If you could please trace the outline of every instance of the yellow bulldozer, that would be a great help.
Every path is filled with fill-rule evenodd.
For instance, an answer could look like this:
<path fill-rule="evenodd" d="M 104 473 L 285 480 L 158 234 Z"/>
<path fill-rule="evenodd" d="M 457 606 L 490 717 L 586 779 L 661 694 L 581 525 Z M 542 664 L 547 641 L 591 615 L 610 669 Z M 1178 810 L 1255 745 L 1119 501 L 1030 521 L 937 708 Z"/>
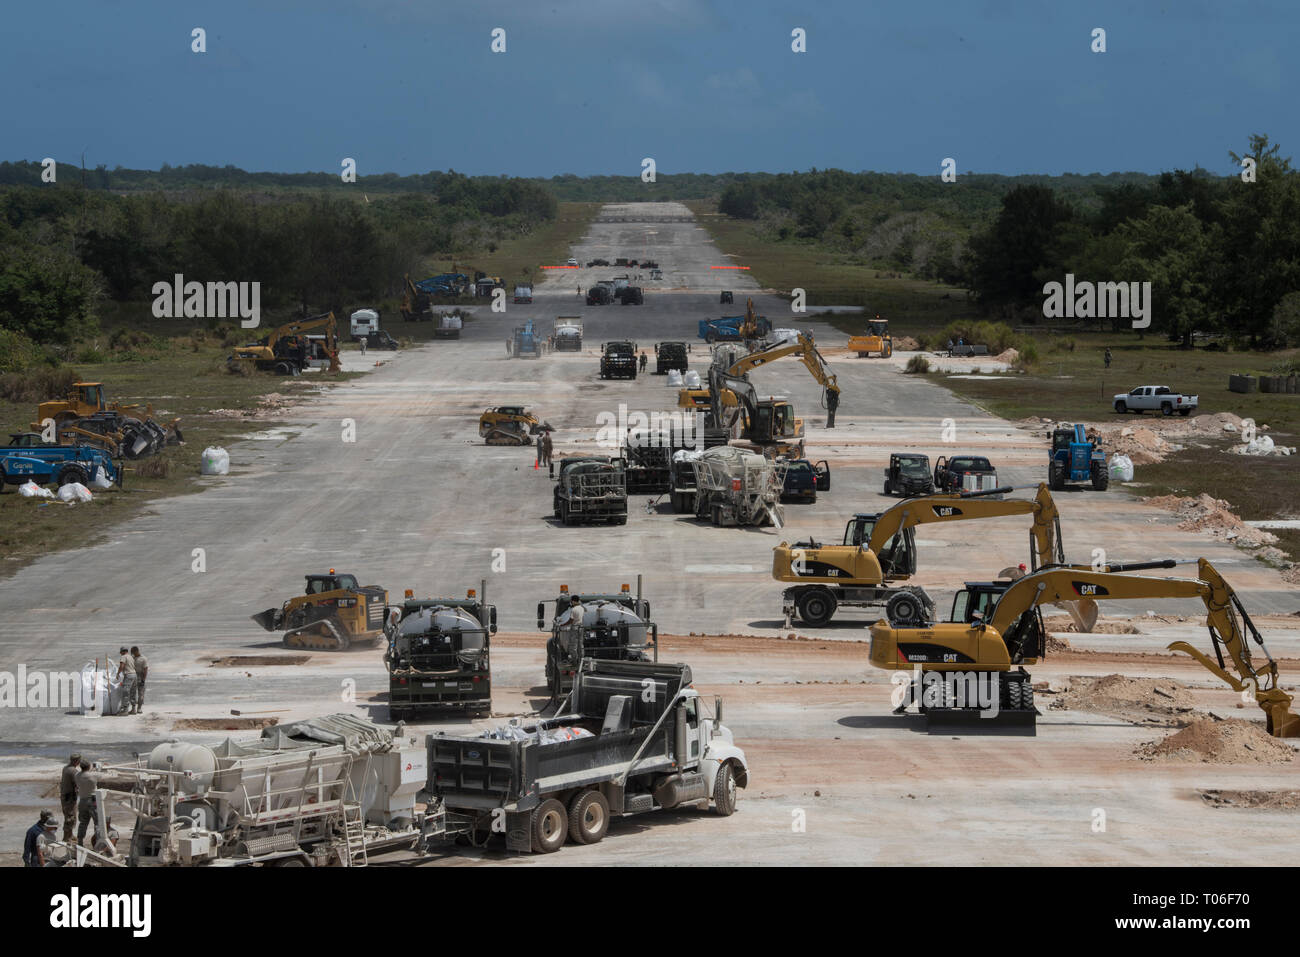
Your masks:
<path fill-rule="evenodd" d="M 48 423 L 52 422 L 58 442 L 65 445 L 84 444 L 99 447 L 115 457 L 135 458 L 158 452 L 166 445 L 183 442 L 178 417 L 166 423 L 155 420 L 152 405 L 147 405 L 142 414 L 139 406 L 107 401 L 103 382 L 76 382 L 64 396 L 38 403 L 37 420 L 29 425 L 32 431 L 45 433 Z"/>
<path fill-rule="evenodd" d="M 355 643 L 373 643 L 383 634 L 387 591 L 379 585 L 361 586 L 354 575 L 337 573 L 331 568 L 327 574 L 307 574 L 305 594 L 289 599 L 279 608 L 271 608 L 250 617 L 267 631 L 284 631 L 283 642 L 286 647 L 314 650 L 346 650 Z"/>
<path fill-rule="evenodd" d="M 931 494 L 905 500 L 878 514 L 859 513 L 847 522 L 842 543 L 825 545 L 812 541 L 774 547 L 772 574 L 777 581 L 795 583 L 782 594 L 787 623 L 795 613 L 805 624 L 816 627 L 828 623 L 839 607 L 884 607 L 891 620 L 909 620 L 933 611 L 933 603 L 921 587 L 894 584 L 911 578 L 916 570 L 917 548 L 913 530 L 916 525 L 1032 514 L 1033 522 L 1030 534 L 1030 567 L 1064 562 L 1058 511 L 1046 484 L 1040 484 L 1034 500 L 1001 500 L 990 498 L 1013 490 L 1004 488 L 975 492 Z M 1072 607 L 1082 630 L 1092 626 L 1096 617 L 1095 607 Z"/>
<path fill-rule="evenodd" d="M 500 406 L 487 409 L 481 414 L 479 421 L 479 435 L 484 438 L 487 445 L 501 445 L 524 446 L 531 444 L 533 437 L 544 431 L 551 431 L 549 424 L 541 421 L 524 406 Z"/>
<path fill-rule="evenodd" d="M 1046 654 L 1046 633 L 1039 608 L 1046 603 L 1164 598 L 1196 598 L 1203 603 L 1214 658 L 1184 641 L 1171 642 L 1167 649 L 1188 654 L 1236 691 L 1252 696 L 1265 714 L 1267 732 L 1276 737 L 1300 737 L 1300 718 L 1291 712 L 1292 697 L 1280 689 L 1277 665 L 1237 595 L 1207 559 L 1198 559 L 1196 579 L 1137 576 L 1126 573 L 1177 566 L 1174 560 L 1108 565 L 1099 569 L 1085 565 L 1046 566 L 1013 581 L 973 582 L 956 594 L 949 622 L 879 620 L 871 627 L 870 662 L 884 670 L 948 673 L 948 680 L 927 679 L 928 687 L 919 702 L 931 731 L 946 731 L 958 726 L 996 728 L 997 724 L 1031 726 L 1036 715 L 1031 679 L 1024 666 L 1036 664 Z M 973 702 L 967 688 L 984 683 L 989 686 L 983 705 Z M 1259 647 L 1268 663 L 1259 667 L 1253 662 L 1247 636 Z M 1225 652 L 1236 674 L 1229 673 Z"/>

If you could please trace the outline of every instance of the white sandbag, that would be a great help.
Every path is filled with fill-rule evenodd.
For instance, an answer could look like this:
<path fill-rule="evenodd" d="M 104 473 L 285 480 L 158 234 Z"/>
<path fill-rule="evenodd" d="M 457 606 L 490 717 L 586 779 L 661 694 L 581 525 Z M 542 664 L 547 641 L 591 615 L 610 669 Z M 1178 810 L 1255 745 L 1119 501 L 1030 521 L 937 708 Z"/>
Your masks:
<path fill-rule="evenodd" d="M 1244 450 L 1245 454 L 1254 455 L 1268 455 L 1272 453 L 1274 449 L 1274 443 L 1272 438 L 1266 434 L 1252 439 L 1251 441 L 1247 443 Z"/>
<path fill-rule="evenodd" d="M 111 489 L 112 483 L 108 478 L 102 464 L 96 468 L 96 472 L 91 484 L 98 489 Z"/>
<path fill-rule="evenodd" d="M 25 497 L 34 497 L 51 498 L 55 495 L 51 491 L 30 480 L 19 487 L 19 495 Z"/>
<path fill-rule="evenodd" d="M 89 489 L 80 483 L 75 482 L 60 486 L 58 492 L 58 497 L 61 501 L 68 502 L 89 502 L 93 500 L 93 496 Z"/>
<path fill-rule="evenodd" d="M 682 387 L 683 383 L 683 377 L 681 371 L 675 368 L 670 370 L 667 375 L 667 385 L 670 387 Z"/>
<path fill-rule="evenodd" d="M 1133 480 L 1134 470 L 1132 460 L 1127 456 L 1116 453 L 1110 457 L 1108 466 L 1110 478 L 1115 481 L 1128 482 Z"/>
<path fill-rule="evenodd" d="M 223 447 L 208 447 L 203 452 L 201 464 L 201 475 L 225 475 L 229 474 L 230 463 L 229 454 Z"/>
<path fill-rule="evenodd" d="M 695 389 L 701 388 L 701 381 L 699 373 L 695 370 L 687 370 L 684 376 L 684 384 L 686 388 Z"/>
<path fill-rule="evenodd" d="M 798 339 L 800 333 L 797 329 L 784 328 L 773 330 L 767 339 L 773 346 L 785 341 L 794 341 Z"/>
<path fill-rule="evenodd" d="M 123 710 L 124 696 L 121 680 L 116 676 L 117 667 L 97 668 L 95 662 L 87 662 L 81 671 L 80 676 L 81 683 L 79 708 L 80 714 L 95 713 L 103 715 L 115 715 Z"/>

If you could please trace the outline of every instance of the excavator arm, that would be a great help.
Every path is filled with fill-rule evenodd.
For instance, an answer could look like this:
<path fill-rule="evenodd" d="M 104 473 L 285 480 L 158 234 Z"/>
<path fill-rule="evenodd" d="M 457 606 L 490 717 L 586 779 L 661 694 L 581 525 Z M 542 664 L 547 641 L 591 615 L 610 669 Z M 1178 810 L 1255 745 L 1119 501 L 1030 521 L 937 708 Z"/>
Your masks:
<path fill-rule="evenodd" d="M 1112 565 L 1100 572 L 1088 566 L 1050 567 L 1016 581 L 999 599 L 987 628 L 1002 636 L 1008 632 L 1025 612 L 1045 603 L 1108 599 L 1199 598 L 1206 607 L 1208 628 L 1216 660 L 1182 640 L 1171 643 L 1167 649 L 1188 654 L 1237 691 L 1250 691 L 1266 715 L 1268 733 L 1278 737 L 1300 737 L 1300 717 L 1291 712 L 1292 697 L 1279 689 L 1277 665 L 1234 591 L 1207 559 L 1198 559 L 1198 579 L 1167 579 L 1126 575 L 1121 572 L 1176 565 L 1172 560 L 1131 565 Z M 1245 639 L 1247 632 L 1269 661 L 1262 669 L 1256 668 Z M 1226 652 L 1237 675 L 1229 673 L 1223 653 Z"/>
<path fill-rule="evenodd" d="M 813 377 L 824 389 L 823 403 L 828 412 L 827 428 L 834 428 L 834 415 L 838 404 L 840 389 L 837 384 L 837 379 L 818 350 L 811 336 L 802 332 L 794 342 L 784 342 L 776 346 L 747 354 L 736 361 L 727 371 L 728 376 L 741 376 L 760 366 L 790 355 L 797 355 Z M 749 304 L 752 310 L 752 299 Z"/>
<path fill-rule="evenodd" d="M 893 506 L 876 519 L 866 547 L 878 555 L 900 531 L 922 524 L 1033 514 L 1031 532 L 1031 568 L 1064 563 L 1064 558 L 1059 526 L 1059 513 L 1046 483 L 1040 483 L 1034 500 L 996 500 L 989 496 L 1008 492 L 1008 487 L 974 493 L 941 493 L 908 499 Z"/>

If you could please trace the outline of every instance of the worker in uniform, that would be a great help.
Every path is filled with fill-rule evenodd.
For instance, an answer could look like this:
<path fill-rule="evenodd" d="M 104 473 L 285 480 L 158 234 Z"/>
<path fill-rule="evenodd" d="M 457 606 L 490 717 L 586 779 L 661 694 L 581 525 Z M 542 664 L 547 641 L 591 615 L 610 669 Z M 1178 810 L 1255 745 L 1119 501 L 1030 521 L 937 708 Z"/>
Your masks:
<path fill-rule="evenodd" d="M 95 816 L 95 792 L 98 786 L 98 775 L 92 772 L 90 762 L 83 760 L 75 777 L 78 807 L 78 829 L 75 843 L 81 846 L 91 821 Z M 99 829 L 97 820 L 94 826 L 97 834 Z"/>
<path fill-rule="evenodd" d="M 120 649 L 119 667 L 117 675 L 121 684 L 122 696 L 122 709 L 119 713 L 128 715 L 134 713 L 136 689 L 136 673 L 134 661 L 131 657 L 127 648 L 123 645 Z"/>
<path fill-rule="evenodd" d="M 553 443 L 549 431 L 543 434 L 541 451 L 542 453 L 542 464 L 548 468 L 552 465 Z"/>
<path fill-rule="evenodd" d="M 68 763 L 63 767 L 60 780 L 60 804 L 63 815 L 63 830 L 62 839 L 65 844 L 72 841 L 77 801 L 76 776 L 81 760 L 79 752 L 70 755 Z"/>
<path fill-rule="evenodd" d="M 648 359 L 647 353 L 643 350 L 640 355 L 639 364 L 639 369 L 642 373 L 647 369 Z"/>
<path fill-rule="evenodd" d="M 539 466 L 543 464 L 544 452 L 543 448 L 544 444 L 544 433 L 539 433 L 536 440 L 537 452 L 537 463 Z"/>
<path fill-rule="evenodd" d="M 22 859 L 25 867 L 46 867 L 46 853 L 45 849 L 49 842 L 53 840 L 56 827 L 54 815 L 49 810 L 41 810 L 38 822 L 29 828 L 25 835 Z"/>
<path fill-rule="evenodd" d="M 131 654 L 135 664 L 136 674 L 136 704 L 135 713 L 142 713 L 145 695 L 145 686 L 149 664 L 147 658 L 142 654 L 137 646 L 132 646 Z"/>
<path fill-rule="evenodd" d="M 1112 358 L 1111 350 L 1107 347 L 1104 354 L 1104 364 L 1106 369 L 1108 370 L 1111 364 Z"/>

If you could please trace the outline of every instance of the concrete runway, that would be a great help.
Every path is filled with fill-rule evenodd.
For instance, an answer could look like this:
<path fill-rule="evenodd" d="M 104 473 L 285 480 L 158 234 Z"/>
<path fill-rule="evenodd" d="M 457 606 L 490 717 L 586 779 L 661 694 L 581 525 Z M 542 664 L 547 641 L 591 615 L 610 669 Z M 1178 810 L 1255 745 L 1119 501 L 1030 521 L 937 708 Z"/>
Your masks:
<path fill-rule="evenodd" d="M 212 657 L 287 653 L 247 617 L 300 592 L 303 574 L 337 568 L 390 591 L 459 595 L 485 578 L 503 632 L 493 658 L 498 714 L 518 713 L 541 698 L 543 635 L 535 630 L 535 606 L 567 583 L 574 589 L 614 589 L 641 574 L 661 633 L 675 635 L 746 635 L 772 639 L 744 649 L 681 638 L 701 688 L 728 698 L 727 722 L 750 755 L 755 781 L 734 818 L 707 821 L 690 811 L 617 823 L 600 847 L 568 850 L 530 863 L 976 863 L 1235 861 L 1238 839 L 1267 849 L 1280 812 L 1208 810 L 1183 799 L 1191 782 L 1235 780 L 1233 770 L 1154 769 L 1123 758 L 1150 731 L 1107 718 L 1046 714 L 1039 739 L 931 740 L 888 720 L 888 676 L 866 665 L 866 614 L 847 611 L 824 629 L 782 628 L 781 585 L 770 578 L 771 548 L 782 540 L 837 540 L 853 512 L 882 510 L 881 471 L 891 451 L 987 454 L 1004 484 L 1031 486 L 1045 478 L 1045 442 L 886 362 L 847 355 L 842 332 L 792 316 L 785 301 L 761 296 L 748 274 L 708 268 L 731 264 L 677 203 L 606 207 L 573 256 L 657 258 L 666 280 L 644 281 L 645 305 L 585 307 L 576 290 L 624 269 L 550 270 L 531 306 L 510 306 L 503 316 L 480 307 L 461 338 L 377 357 L 384 364 L 281 417 L 260 436 L 231 448 L 232 475 L 205 479 L 202 493 L 160 501 L 146 515 L 117 528 L 106 544 L 46 557 L 5 582 L 0 597 L 0 670 L 72 670 L 125 644 L 140 644 L 152 662 L 148 709 L 142 717 L 87 718 L 53 709 L 0 710 L 0 845 L 13 847 L 39 799 L 34 777 L 75 746 L 111 761 L 170 737 L 175 719 L 287 708 L 284 719 L 349 709 L 386 721 L 385 675 L 378 648 L 312 656 L 304 666 L 212 667 Z M 748 294 L 775 325 L 811 329 L 843 389 L 836 429 L 827 430 L 818 386 L 795 359 L 753 372 L 759 392 L 789 397 L 808 426 L 808 457 L 830 461 L 833 487 L 813 505 L 787 505 L 783 529 L 714 529 L 634 497 L 626 527 L 563 527 L 551 521 L 551 482 L 528 448 L 485 447 L 477 435 L 477 415 L 490 405 L 523 403 L 556 427 L 556 454 L 594 450 L 598 415 L 674 409 L 676 394 L 660 376 L 605 382 L 597 378 L 601 341 L 633 337 L 649 354 L 661 338 L 693 341 L 692 368 L 707 367 L 707 349 L 694 335 L 699 318 L 742 312 Z M 1275 656 L 1300 657 L 1300 630 L 1287 620 L 1300 601 L 1278 574 L 1231 545 L 1175 528 L 1176 518 L 1113 489 L 1058 494 L 1067 559 L 1088 562 L 1100 547 L 1113 560 L 1209 556 L 1265 626 Z M 959 583 L 1026 560 L 1026 522 L 1004 519 L 921 528 L 919 578 L 945 613 Z M 1159 635 L 1071 636 L 1076 649 L 1159 652 L 1174 633 L 1206 645 L 1195 607 L 1177 602 L 1103 604 L 1103 617 L 1187 616 L 1186 625 L 1162 623 Z M 555 316 L 581 314 L 586 328 L 584 351 L 531 360 L 506 358 L 505 340 L 526 317 L 548 329 Z M 1089 839 L 1087 809 L 1107 801 L 1126 810 L 1126 830 L 1105 840 Z M 1147 667 L 1217 691 L 1209 673 L 1156 658 Z M 791 807 L 819 808 L 807 833 L 790 838 Z M 1294 767 L 1250 769 L 1251 780 L 1294 780 Z M 812 645 L 775 641 L 793 632 L 820 640 Z M 196 548 L 206 552 L 206 572 L 190 571 Z M 719 309 L 721 288 L 735 290 L 736 305 Z M 504 549 L 505 571 L 491 571 L 495 549 Z M 347 419 L 355 421 L 356 442 L 341 440 Z M 945 419 L 956 429 L 956 442 L 943 442 Z M 1193 816 L 1172 813 L 1181 800 Z"/>

